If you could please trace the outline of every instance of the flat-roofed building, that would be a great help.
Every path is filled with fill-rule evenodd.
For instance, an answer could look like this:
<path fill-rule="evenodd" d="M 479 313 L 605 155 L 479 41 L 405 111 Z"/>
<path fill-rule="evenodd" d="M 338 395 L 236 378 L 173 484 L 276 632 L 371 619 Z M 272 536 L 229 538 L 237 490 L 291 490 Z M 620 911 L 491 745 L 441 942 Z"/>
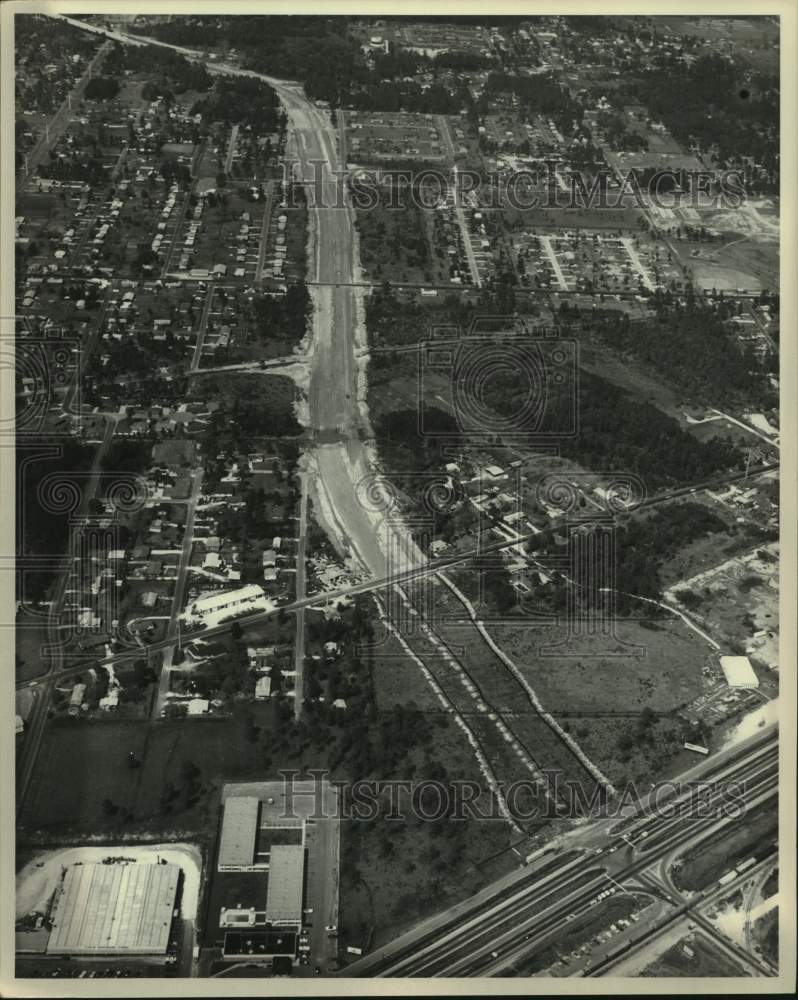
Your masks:
<path fill-rule="evenodd" d="M 52 930 L 47 947 L 47 953 L 69 955 L 120 954 L 162 955 L 168 948 L 180 873 L 179 866 L 168 864 L 131 863 L 120 864 L 83 863 L 68 867 L 58 893 L 52 915 Z"/>
<path fill-rule="evenodd" d="M 280 957 L 293 959 L 297 952 L 297 935 L 295 931 L 241 930 L 233 930 L 225 932 L 222 954 L 224 960 L 240 960 L 248 958 L 266 959 Z"/>
<path fill-rule="evenodd" d="M 231 796 L 225 800 L 217 867 L 219 871 L 246 871 L 265 870 L 268 865 L 264 862 L 256 862 L 256 846 L 260 806 L 258 798 L 250 796 Z"/>
<path fill-rule="evenodd" d="M 301 845 L 273 844 L 270 851 L 266 909 L 266 921 L 274 926 L 293 926 L 300 927 L 302 922 L 305 848 Z"/>
<path fill-rule="evenodd" d="M 194 622 L 206 624 L 217 624 L 227 618 L 248 612 L 270 610 L 272 604 L 268 601 L 262 587 L 251 584 L 236 589 L 209 594 L 197 598 L 183 613 L 183 617 Z M 205 543 L 208 549 L 208 538 Z"/>
<path fill-rule="evenodd" d="M 759 688 L 759 680 L 747 656 L 721 656 L 720 662 L 724 675 L 729 686 L 733 688 L 754 689 Z"/>

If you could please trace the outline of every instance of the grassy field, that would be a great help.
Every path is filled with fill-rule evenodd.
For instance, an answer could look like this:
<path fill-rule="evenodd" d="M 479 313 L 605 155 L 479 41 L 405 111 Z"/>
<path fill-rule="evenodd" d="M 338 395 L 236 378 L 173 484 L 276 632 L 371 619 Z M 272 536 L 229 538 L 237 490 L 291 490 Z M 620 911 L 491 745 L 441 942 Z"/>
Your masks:
<path fill-rule="evenodd" d="M 679 941 L 639 974 L 645 977 L 717 977 L 746 975 L 745 970 L 734 963 L 706 937 L 689 935 L 691 939 Z M 686 944 L 695 953 L 691 957 L 683 951 Z"/>
<path fill-rule="evenodd" d="M 173 439 L 156 443 L 153 447 L 152 454 L 153 463 L 166 466 L 172 469 L 187 468 L 194 468 L 196 464 L 196 442 L 188 439 Z"/>
<path fill-rule="evenodd" d="M 569 635 L 567 624 L 537 627 L 533 624 L 493 625 L 490 630 L 496 640 L 523 672 L 547 709 L 556 715 L 589 717 L 596 712 L 637 714 L 647 707 L 658 713 L 668 712 L 697 696 L 704 687 L 702 668 L 714 662 L 709 646 L 677 620 L 664 619 L 651 623 L 656 627 L 648 628 L 638 621 L 624 620 L 615 623 L 617 639 L 597 637 L 589 642 Z"/>
<path fill-rule="evenodd" d="M 636 738 L 631 749 L 622 749 L 620 741 L 623 736 L 639 732 L 635 717 L 582 717 L 576 721 L 559 719 L 561 723 L 575 736 L 580 746 L 593 762 L 604 772 L 617 788 L 633 783 L 643 795 L 653 780 L 666 778 L 680 773 L 696 764 L 696 755 L 684 749 L 684 742 L 692 735 L 687 724 L 678 717 L 666 716 L 646 726 L 644 739 Z"/>
<path fill-rule="evenodd" d="M 378 705 L 382 709 L 388 709 L 397 704 L 406 704 L 413 701 L 422 711 L 441 711 L 440 703 L 417 663 L 404 653 L 397 640 L 389 636 L 385 643 L 375 655 L 373 676 Z"/>
<path fill-rule="evenodd" d="M 360 235 L 361 258 L 366 272 L 378 281 L 448 283 L 449 277 L 445 256 L 436 252 L 433 247 L 431 217 L 429 212 L 417 206 L 405 195 L 405 208 L 399 210 L 391 209 L 385 204 L 357 213 L 357 228 Z"/>
<path fill-rule="evenodd" d="M 689 579 L 750 548 L 751 543 L 744 530 L 739 532 L 734 524 L 729 534 L 718 532 L 711 532 L 704 537 L 693 541 L 680 548 L 677 553 L 663 564 L 660 573 L 663 584 L 667 587 Z M 712 508 L 714 513 L 719 513 L 717 505 Z"/>
<path fill-rule="evenodd" d="M 683 402 L 676 392 L 660 380 L 653 377 L 641 366 L 637 366 L 625 359 L 619 358 L 603 345 L 597 351 L 589 344 L 580 344 L 580 365 L 588 371 L 651 403 L 684 425 L 684 419 L 682 410 Z"/>
<path fill-rule="evenodd" d="M 617 622 L 617 636 L 626 645 L 615 647 L 626 654 L 611 656 L 601 653 L 611 647 L 605 644 L 591 650 L 581 641 L 568 638 L 564 626 L 537 628 L 529 626 L 495 625 L 490 630 L 495 640 L 521 669 L 544 706 L 617 787 L 630 781 L 647 783 L 655 777 L 684 769 L 692 762 L 682 743 L 689 737 L 686 724 L 676 714 L 676 708 L 698 696 L 708 681 L 703 671 L 712 668 L 711 649 L 679 622 L 664 620 L 649 629 L 639 622 Z M 554 744 L 548 740 L 548 755 L 567 771 L 562 754 L 553 754 Z M 556 644 L 564 640 L 562 651 L 556 650 Z M 637 648 L 643 655 L 632 655 Z"/>
<path fill-rule="evenodd" d="M 140 834 L 182 830 L 202 833 L 215 808 L 216 796 L 222 781 L 262 776 L 257 745 L 248 738 L 247 714 L 254 717 L 256 724 L 262 724 L 269 708 L 254 704 L 241 709 L 231 718 L 162 722 L 152 726 L 145 722 L 98 721 L 86 723 L 70 720 L 51 722 L 44 739 L 39 762 L 21 820 L 21 836 L 58 836 L 74 834 L 125 832 Z M 192 762 L 199 771 L 196 797 L 189 795 L 183 769 L 185 762 Z M 171 785 L 179 792 L 165 809 L 162 797 Z M 106 799 L 119 809 L 111 816 L 103 804 Z M 130 767 L 128 754 L 133 753 L 141 766 Z"/>

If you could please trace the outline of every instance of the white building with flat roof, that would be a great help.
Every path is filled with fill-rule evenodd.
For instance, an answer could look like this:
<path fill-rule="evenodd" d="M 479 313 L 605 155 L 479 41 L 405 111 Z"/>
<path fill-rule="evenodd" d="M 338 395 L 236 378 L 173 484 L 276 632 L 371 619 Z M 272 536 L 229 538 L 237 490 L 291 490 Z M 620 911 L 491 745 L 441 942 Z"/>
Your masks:
<path fill-rule="evenodd" d="M 69 866 L 58 890 L 52 914 L 52 929 L 47 946 L 47 953 L 61 955 L 110 955 L 114 954 L 163 955 L 168 949 L 181 868 L 172 864 L 132 863 L 121 864 L 83 863 Z"/>
<path fill-rule="evenodd" d="M 231 617 L 251 611 L 267 611 L 273 609 L 273 602 L 269 600 L 261 586 L 250 584 L 233 590 L 219 591 L 199 597 L 188 606 L 182 617 L 186 620 L 211 626 Z"/>
<path fill-rule="evenodd" d="M 305 849 L 303 845 L 275 844 L 271 847 L 267 890 L 266 921 L 275 926 L 295 926 L 299 928 L 302 922 Z"/>
<path fill-rule="evenodd" d="M 217 866 L 218 871 L 245 871 L 264 870 L 269 866 L 264 862 L 256 863 L 256 845 L 260 811 L 260 802 L 256 796 L 233 796 L 225 799 Z"/>
<path fill-rule="evenodd" d="M 751 689 L 759 689 L 759 680 L 747 656 L 722 656 L 719 661 L 727 682 L 730 688 Z"/>

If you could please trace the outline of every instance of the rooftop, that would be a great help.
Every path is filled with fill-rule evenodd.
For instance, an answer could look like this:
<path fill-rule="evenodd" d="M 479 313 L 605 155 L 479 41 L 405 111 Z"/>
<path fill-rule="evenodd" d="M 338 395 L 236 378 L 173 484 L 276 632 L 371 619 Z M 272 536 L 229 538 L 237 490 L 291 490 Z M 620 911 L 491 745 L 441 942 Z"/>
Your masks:
<path fill-rule="evenodd" d="M 273 844 L 271 848 L 267 893 L 266 920 L 272 924 L 301 923 L 302 913 L 304 870 L 305 851 L 302 845 Z"/>
<path fill-rule="evenodd" d="M 256 797 L 244 796 L 237 796 L 226 799 L 225 804 L 217 867 L 249 866 L 254 862 L 259 813 L 259 802 Z"/>
<path fill-rule="evenodd" d="M 759 688 L 759 681 L 747 656 L 721 656 L 720 663 L 729 687 L 736 688 Z"/>
<path fill-rule="evenodd" d="M 118 864 L 84 863 L 68 867 L 53 912 L 53 928 L 47 948 L 49 953 L 62 954 L 132 953 L 141 954 L 163 954 L 168 946 L 180 871 L 178 866 L 167 864 Z"/>

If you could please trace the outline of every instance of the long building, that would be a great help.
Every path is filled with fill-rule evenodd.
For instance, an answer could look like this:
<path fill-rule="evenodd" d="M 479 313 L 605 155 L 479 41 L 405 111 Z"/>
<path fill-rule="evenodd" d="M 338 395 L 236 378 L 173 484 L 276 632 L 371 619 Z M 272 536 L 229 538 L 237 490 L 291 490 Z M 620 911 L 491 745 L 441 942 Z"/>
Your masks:
<path fill-rule="evenodd" d="M 127 863 L 120 864 L 84 863 L 74 865 L 67 869 L 56 900 L 52 917 L 52 931 L 46 948 L 49 954 L 77 955 L 118 954 L 163 955 L 168 949 L 181 868 L 170 864 Z"/>
<path fill-rule="evenodd" d="M 299 929 L 302 923 L 305 850 L 303 845 L 275 845 L 271 847 L 266 907 L 266 922 L 276 927 L 295 927 Z"/>
<path fill-rule="evenodd" d="M 224 614 L 233 615 L 249 610 L 268 610 L 270 604 L 262 588 L 254 584 L 250 584 L 231 591 L 222 591 L 197 598 L 190 606 L 186 612 L 186 616 L 197 621 L 203 621 L 210 617 L 214 617 Z"/>
<path fill-rule="evenodd" d="M 259 863 L 256 859 L 256 845 L 259 821 L 260 805 L 258 798 L 250 796 L 231 796 L 225 802 L 217 864 L 218 871 L 251 871 L 264 870 L 269 866 L 265 861 Z"/>

